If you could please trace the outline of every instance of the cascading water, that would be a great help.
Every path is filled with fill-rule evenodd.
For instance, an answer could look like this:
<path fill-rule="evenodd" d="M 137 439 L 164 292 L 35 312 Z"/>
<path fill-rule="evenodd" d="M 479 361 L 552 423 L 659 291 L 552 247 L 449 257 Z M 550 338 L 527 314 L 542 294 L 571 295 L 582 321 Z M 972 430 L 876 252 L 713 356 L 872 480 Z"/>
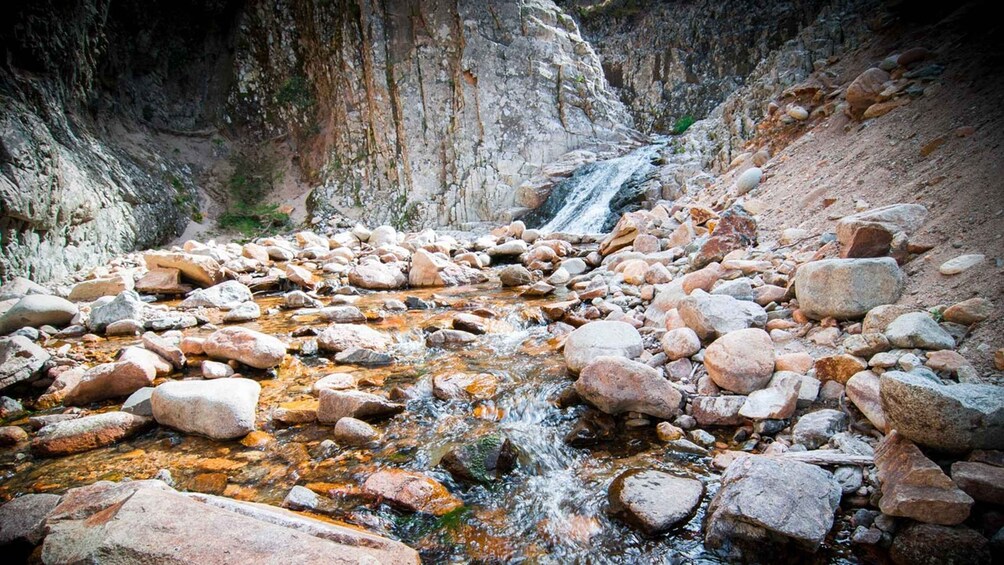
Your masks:
<path fill-rule="evenodd" d="M 653 160 L 664 146 L 665 142 L 658 142 L 637 149 L 623 156 L 582 166 L 568 179 L 557 184 L 543 205 L 528 217 L 529 225 L 541 224 L 539 229 L 545 232 L 560 232 L 582 234 L 603 232 L 615 211 L 610 204 L 626 190 L 638 185 L 654 169 Z"/>

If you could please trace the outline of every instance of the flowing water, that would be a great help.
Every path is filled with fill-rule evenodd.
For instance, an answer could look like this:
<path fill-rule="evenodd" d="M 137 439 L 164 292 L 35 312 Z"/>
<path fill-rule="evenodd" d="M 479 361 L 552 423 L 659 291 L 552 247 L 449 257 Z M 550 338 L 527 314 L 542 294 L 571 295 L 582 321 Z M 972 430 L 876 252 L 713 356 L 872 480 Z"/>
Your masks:
<path fill-rule="evenodd" d="M 356 304 L 371 317 L 370 325 L 394 336 L 395 364 L 380 369 L 337 365 L 320 356 L 290 356 L 273 376 L 262 372 L 245 375 L 259 380 L 263 388 L 258 410 L 259 431 L 242 441 L 220 442 L 183 434 L 161 427 L 116 445 L 62 458 L 38 460 L 6 451 L 0 454 L 0 500 L 25 492 L 58 492 L 102 479 L 149 478 L 162 468 L 170 471 L 179 489 L 200 490 L 207 475 L 226 475 L 224 495 L 278 505 L 293 485 L 304 485 L 325 495 L 319 514 L 403 540 L 421 552 L 424 562 L 533 563 L 639 563 L 714 562 L 701 543 L 701 524 L 707 504 L 718 486 L 709 459 L 673 453 L 655 442 L 654 429 L 619 430 L 616 441 L 586 449 L 573 448 L 562 441 L 584 407 L 558 409 L 552 399 L 572 382 L 539 309 L 544 300 L 528 300 L 491 283 L 473 287 L 364 295 Z M 351 372 L 362 390 L 386 393 L 395 387 L 412 387 L 418 394 L 404 413 L 374 424 L 384 437 L 375 448 L 340 448 L 321 454 L 320 443 L 331 436 L 331 427 L 316 424 L 282 427 L 268 417 L 278 404 L 294 401 L 314 402 L 309 386 L 331 372 Z M 608 483 L 620 472 L 635 467 L 655 468 L 705 481 L 707 491 L 699 511 L 686 523 L 663 536 L 646 537 L 605 513 Z M 439 518 L 399 511 L 365 496 L 359 486 L 372 471 L 386 466 L 418 471 L 439 480 L 464 501 L 463 509 Z M 519 450 L 519 467 L 489 487 L 457 483 L 437 463 L 450 446 L 496 430 L 505 433 Z M 454 350 L 425 348 L 422 328 L 447 326 L 455 312 L 480 308 L 496 313 L 476 345 Z M 455 371 L 492 373 L 500 378 L 499 391 L 492 399 L 474 402 L 442 401 L 431 396 L 432 376 Z M 326 324 L 303 311 L 282 311 L 245 326 L 285 337 L 295 344 L 309 338 L 288 338 L 292 330 L 306 326 L 323 328 Z M 91 362 L 108 361 L 115 352 L 137 339 L 116 338 L 94 344 L 70 339 L 72 353 Z M 436 300 L 439 308 L 392 314 L 380 310 L 384 299 L 407 296 Z M 277 297 L 258 299 L 263 311 L 278 304 Z M 206 331 L 193 328 L 185 333 L 203 335 Z"/>
<path fill-rule="evenodd" d="M 543 222 L 539 229 L 547 233 L 560 232 L 578 234 L 592 234 L 604 232 L 617 217 L 615 200 L 623 197 L 639 184 L 654 167 L 653 160 L 666 143 L 660 142 L 641 147 L 623 156 L 582 166 L 569 178 L 557 184 L 541 208 L 529 217 L 530 226 Z"/>

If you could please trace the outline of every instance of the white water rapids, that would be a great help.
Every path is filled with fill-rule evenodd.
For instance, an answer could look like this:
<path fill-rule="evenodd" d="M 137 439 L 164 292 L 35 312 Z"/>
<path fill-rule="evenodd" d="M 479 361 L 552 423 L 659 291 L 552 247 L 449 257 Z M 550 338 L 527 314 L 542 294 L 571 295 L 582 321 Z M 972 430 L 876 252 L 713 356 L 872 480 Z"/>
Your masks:
<path fill-rule="evenodd" d="M 566 195 L 563 205 L 549 221 L 539 228 L 544 232 L 559 232 L 579 234 L 600 233 L 612 212 L 610 206 L 612 201 L 623 188 L 625 183 L 638 176 L 642 176 L 653 168 L 652 160 L 663 146 L 661 143 L 641 147 L 623 156 L 586 165 L 581 170 L 554 189 Z"/>

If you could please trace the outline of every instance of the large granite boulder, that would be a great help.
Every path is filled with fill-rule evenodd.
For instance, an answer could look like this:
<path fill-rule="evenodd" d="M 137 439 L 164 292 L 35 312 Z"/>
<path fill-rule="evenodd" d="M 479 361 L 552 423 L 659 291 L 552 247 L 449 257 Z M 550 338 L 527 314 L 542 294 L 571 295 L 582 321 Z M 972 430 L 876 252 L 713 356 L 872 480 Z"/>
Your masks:
<path fill-rule="evenodd" d="M 0 335 L 5 335 L 24 327 L 32 327 L 36 328 L 45 325 L 50 325 L 57 327 L 67 326 L 78 312 L 77 306 L 65 299 L 55 296 L 43 294 L 30 294 L 21 298 L 0 317 Z"/>
<path fill-rule="evenodd" d="M 241 378 L 222 378 L 202 381 L 178 381 L 168 382 L 156 387 L 151 396 L 151 402 L 154 418 L 159 424 L 175 428 L 184 432 L 221 440 L 243 437 L 256 429 L 256 410 L 261 386 L 253 380 Z"/>
<path fill-rule="evenodd" d="M 880 396 L 888 427 L 897 430 L 905 437 L 919 444 L 946 452 L 962 452 L 977 449 L 1004 449 L 1004 387 L 979 384 L 960 384 L 942 385 L 922 376 L 896 371 L 888 371 L 880 376 Z"/>
<path fill-rule="evenodd" d="M 569 370 L 574 373 L 578 373 L 595 358 L 602 356 L 616 356 L 631 359 L 639 356 L 643 350 L 642 338 L 638 331 L 631 325 L 624 322 L 614 321 L 596 321 L 584 325 L 571 332 L 565 342 L 564 349 L 564 357 Z"/>
<path fill-rule="evenodd" d="M 832 317 L 843 320 L 860 318 L 873 308 L 882 305 L 895 303 L 901 296 L 904 284 L 904 276 L 894 259 L 886 257 L 862 259 L 831 259 L 810 262 L 800 266 L 795 277 L 795 290 L 801 311 L 813 319 Z"/>
<path fill-rule="evenodd" d="M 834 515 L 841 498 L 841 486 L 830 473 L 818 467 L 804 463 L 760 456 L 745 456 L 734 461 L 722 476 L 719 491 L 708 506 L 705 539 L 708 547 L 724 549 L 730 556 L 751 548 L 756 552 L 774 545 L 789 545 L 811 552 L 816 551 L 833 525 Z"/>
<path fill-rule="evenodd" d="M 626 412 L 637 412 L 664 419 L 671 419 L 680 413 L 680 407 L 682 396 L 659 371 L 645 364 L 621 357 L 604 356 L 595 358 L 583 368 L 575 385 L 576 392 L 584 399 L 608 414 L 618 414 Z"/>
<path fill-rule="evenodd" d="M 180 564 L 201 563 L 239 564 L 283 562 L 296 563 L 388 563 L 419 564 L 418 553 L 402 544 L 361 530 L 318 520 L 276 507 L 201 494 L 180 494 L 161 481 L 146 480 L 118 483 L 103 481 L 68 491 L 46 521 L 48 533 L 43 544 L 41 557 L 44 563 L 151 563 Z"/>

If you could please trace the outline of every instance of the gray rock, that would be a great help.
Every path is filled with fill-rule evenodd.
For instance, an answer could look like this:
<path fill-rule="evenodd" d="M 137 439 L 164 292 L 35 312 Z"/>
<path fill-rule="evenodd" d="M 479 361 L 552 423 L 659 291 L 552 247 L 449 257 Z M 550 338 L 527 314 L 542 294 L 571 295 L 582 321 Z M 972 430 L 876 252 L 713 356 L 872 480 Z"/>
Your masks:
<path fill-rule="evenodd" d="M 737 300 L 731 296 L 709 294 L 697 288 L 688 296 L 680 300 L 677 306 L 680 315 L 686 325 L 697 333 L 701 339 L 713 339 L 733 331 L 754 327 L 762 328 L 766 324 L 767 316 L 765 309 L 752 302 Z"/>
<path fill-rule="evenodd" d="M 155 387 L 144 387 L 132 393 L 124 402 L 121 408 L 121 411 L 147 417 L 153 417 L 153 412 L 151 400 L 150 400 Z"/>
<path fill-rule="evenodd" d="M 367 366 L 382 366 L 391 364 L 394 360 L 393 356 L 387 353 L 374 351 L 369 349 L 354 347 L 340 352 L 335 355 L 335 362 L 342 364 L 353 364 Z"/>
<path fill-rule="evenodd" d="M 533 275 L 524 267 L 520 265 L 508 265 L 499 270 L 498 275 L 503 286 L 508 287 L 527 285 L 534 283 Z"/>
<path fill-rule="evenodd" d="M 253 380 L 241 378 L 225 378 L 205 381 L 178 381 L 168 382 L 156 387 L 151 398 L 154 418 L 159 424 L 175 428 L 187 433 L 196 434 L 219 440 L 239 438 L 255 430 L 256 410 L 261 386 Z"/>
<path fill-rule="evenodd" d="M 271 506 L 194 493 L 181 494 L 160 481 L 145 480 L 117 483 L 103 481 L 68 491 L 46 521 L 48 533 L 42 547 L 43 563 L 108 562 L 110 556 L 126 556 L 122 560 L 135 563 L 257 563 L 273 561 L 280 555 L 293 561 L 307 563 L 386 563 L 419 564 L 418 554 L 402 544 L 352 528 L 344 527 Z M 116 519 L 104 518 L 112 513 Z"/>
<path fill-rule="evenodd" d="M 624 472 L 614 479 L 608 491 L 608 499 L 611 513 L 622 517 L 627 521 L 639 527 L 648 534 L 656 534 L 667 530 L 692 515 L 701 500 L 704 490 L 701 481 L 677 476 L 651 469 L 633 469 Z"/>
<path fill-rule="evenodd" d="M 234 360 L 254 368 L 265 369 L 278 366 L 286 355 L 286 344 L 274 336 L 241 327 L 228 327 L 216 331 L 208 336 L 203 343 L 203 348 L 207 356 L 219 359 Z"/>
<path fill-rule="evenodd" d="M 139 294 L 131 290 L 122 293 L 109 302 L 91 309 L 88 326 L 94 332 L 103 332 L 108 325 L 125 319 L 141 320 L 145 309 L 145 305 L 140 298 Z"/>
<path fill-rule="evenodd" d="M 37 327 L 48 325 L 60 328 L 68 325 L 78 312 L 78 307 L 71 302 L 56 296 L 41 294 L 30 294 L 21 298 L 8 310 L 0 318 L 0 335 L 5 335 L 24 327 Z"/>
<path fill-rule="evenodd" d="M 338 305 L 336 306 L 330 306 L 322 309 L 317 313 L 328 322 L 339 323 L 365 323 L 366 317 L 360 309 L 351 305 Z"/>
<path fill-rule="evenodd" d="M 757 187 L 763 176 L 763 171 L 757 167 L 751 167 L 743 172 L 736 178 L 735 185 L 735 192 L 738 197 L 745 194 Z"/>
<path fill-rule="evenodd" d="M 47 457 L 60 456 L 92 450 L 132 436 L 149 427 L 154 422 L 149 418 L 119 411 L 114 411 L 58 421 L 46 425 L 38 431 L 31 443 L 31 452 L 38 457 Z"/>
<path fill-rule="evenodd" d="M 602 356 L 616 356 L 632 359 L 641 355 L 643 348 L 642 338 L 638 331 L 631 325 L 624 322 L 612 321 L 596 321 L 584 325 L 571 332 L 565 342 L 564 349 L 564 359 L 570 371 L 574 373 L 578 373 L 595 358 Z"/>
<path fill-rule="evenodd" d="M 747 399 L 747 397 L 739 395 L 724 395 L 720 396 L 694 396 L 691 401 L 692 415 L 700 426 L 734 426 L 742 424 L 745 418 L 739 414 Z"/>
<path fill-rule="evenodd" d="M 0 390 L 21 382 L 28 381 L 37 376 L 51 356 L 45 349 L 23 336 L 0 337 Z"/>
<path fill-rule="evenodd" d="M 354 446 L 363 446 L 378 440 L 381 434 L 369 424 L 361 420 L 351 417 L 342 417 L 337 420 L 333 430 L 333 439 L 341 445 Z"/>
<path fill-rule="evenodd" d="M 800 266 L 795 277 L 795 289 L 800 309 L 808 316 L 815 319 L 831 317 L 843 320 L 862 317 L 871 309 L 881 305 L 894 303 L 901 297 L 905 277 L 893 258 L 884 257 L 864 259 L 833 259 L 814 261 Z"/>
<path fill-rule="evenodd" d="M 177 307 L 181 309 L 208 308 L 218 308 L 224 310 L 230 310 L 253 299 L 252 293 L 248 287 L 237 281 L 231 280 L 203 289 L 196 289 L 184 300 Z"/>
<path fill-rule="evenodd" d="M 723 295 L 730 296 L 741 301 L 752 301 L 754 298 L 754 291 L 750 279 L 744 277 L 737 279 L 723 282 L 714 287 L 711 292 L 712 295 Z"/>
<path fill-rule="evenodd" d="M 827 443 L 831 437 L 847 427 L 847 417 L 842 411 L 828 409 L 823 409 L 802 415 L 792 429 L 792 438 L 794 442 L 803 445 L 809 449 L 816 449 Z"/>
<path fill-rule="evenodd" d="M 885 331 L 885 336 L 893 346 L 906 349 L 915 348 L 934 350 L 951 349 L 955 348 L 955 340 L 950 334 L 939 326 L 926 312 L 914 312 L 901 315 L 888 325 Z"/>
<path fill-rule="evenodd" d="M 296 290 L 286 293 L 283 297 L 283 307 L 287 309 L 314 308 L 320 308 L 324 305 L 320 301 L 300 290 Z"/>
<path fill-rule="evenodd" d="M 4 301 L 13 299 L 17 300 L 27 295 L 39 294 L 42 295 L 52 295 L 52 291 L 24 277 L 15 277 L 0 286 L 0 301 Z"/>
<path fill-rule="evenodd" d="M 489 483 L 499 479 L 504 475 L 509 473 L 516 467 L 518 452 L 509 439 L 498 433 L 492 433 L 455 447 L 445 454 L 439 464 L 458 480 L 485 483 Z"/>
<path fill-rule="evenodd" d="M 896 371 L 887 371 L 880 376 L 880 397 L 889 428 L 897 430 L 905 437 L 919 444 L 949 452 L 961 452 L 976 449 L 1004 449 L 1004 387 L 979 384 L 960 384 L 942 385 L 918 375 Z"/>
<path fill-rule="evenodd" d="M 186 358 L 184 354 L 177 345 L 172 343 L 152 332 L 145 332 L 142 337 L 143 347 L 155 353 L 170 362 L 174 368 L 180 370 L 186 365 Z"/>
<path fill-rule="evenodd" d="M 385 350 L 391 343 L 389 337 L 385 334 L 366 326 L 353 324 L 339 324 L 335 323 L 324 330 L 316 337 L 321 350 L 339 352 L 355 348 L 363 348 L 378 351 Z"/>
<path fill-rule="evenodd" d="M 450 329 L 441 329 L 428 335 L 425 340 L 428 347 L 438 347 L 443 348 L 460 347 L 477 341 L 477 337 L 475 334 L 460 330 Z"/>
<path fill-rule="evenodd" d="M 45 519 L 49 514 L 59 503 L 61 497 L 54 494 L 26 494 L 11 500 L 0 507 L 0 548 L 10 551 L 13 546 L 20 546 L 29 549 L 39 544 L 45 535 Z"/>
<path fill-rule="evenodd" d="M 320 504 L 320 499 L 318 495 L 306 487 L 296 485 L 288 492 L 282 503 L 282 507 L 294 510 L 315 510 Z"/>
<path fill-rule="evenodd" d="M 605 412 L 611 414 L 618 414 L 626 412 L 637 412 L 668 420 L 679 414 L 682 395 L 662 376 L 661 372 L 645 364 L 615 356 L 604 356 L 592 359 L 590 363 L 583 368 L 575 385 L 575 389 L 581 397 Z"/>
<path fill-rule="evenodd" d="M 834 515 L 841 498 L 841 485 L 827 472 L 817 467 L 804 463 L 760 456 L 745 456 L 734 461 L 722 476 L 720 489 L 708 507 L 705 541 L 710 548 L 723 548 L 732 556 L 734 550 L 752 549 L 755 556 L 763 550 L 763 544 L 792 545 L 811 552 L 816 551 L 833 525 Z"/>
<path fill-rule="evenodd" d="M 261 310 L 258 304 L 254 302 L 249 301 L 240 304 L 234 307 L 223 316 L 223 323 L 241 323 L 256 320 L 261 317 Z"/>
<path fill-rule="evenodd" d="M 153 363 L 143 359 L 138 354 L 112 363 L 106 363 L 90 368 L 81 378 L 78 383 L 67 390 L 62 402 L 68 406 L 80 406 L 107 399 L 125 397 L 144 387 L 151 386 L 157 375 L 157 368 Z M 166 361 L 161 361 L 169 368 Z M 156 355 L 149 351 L 149 355 Z"/>

